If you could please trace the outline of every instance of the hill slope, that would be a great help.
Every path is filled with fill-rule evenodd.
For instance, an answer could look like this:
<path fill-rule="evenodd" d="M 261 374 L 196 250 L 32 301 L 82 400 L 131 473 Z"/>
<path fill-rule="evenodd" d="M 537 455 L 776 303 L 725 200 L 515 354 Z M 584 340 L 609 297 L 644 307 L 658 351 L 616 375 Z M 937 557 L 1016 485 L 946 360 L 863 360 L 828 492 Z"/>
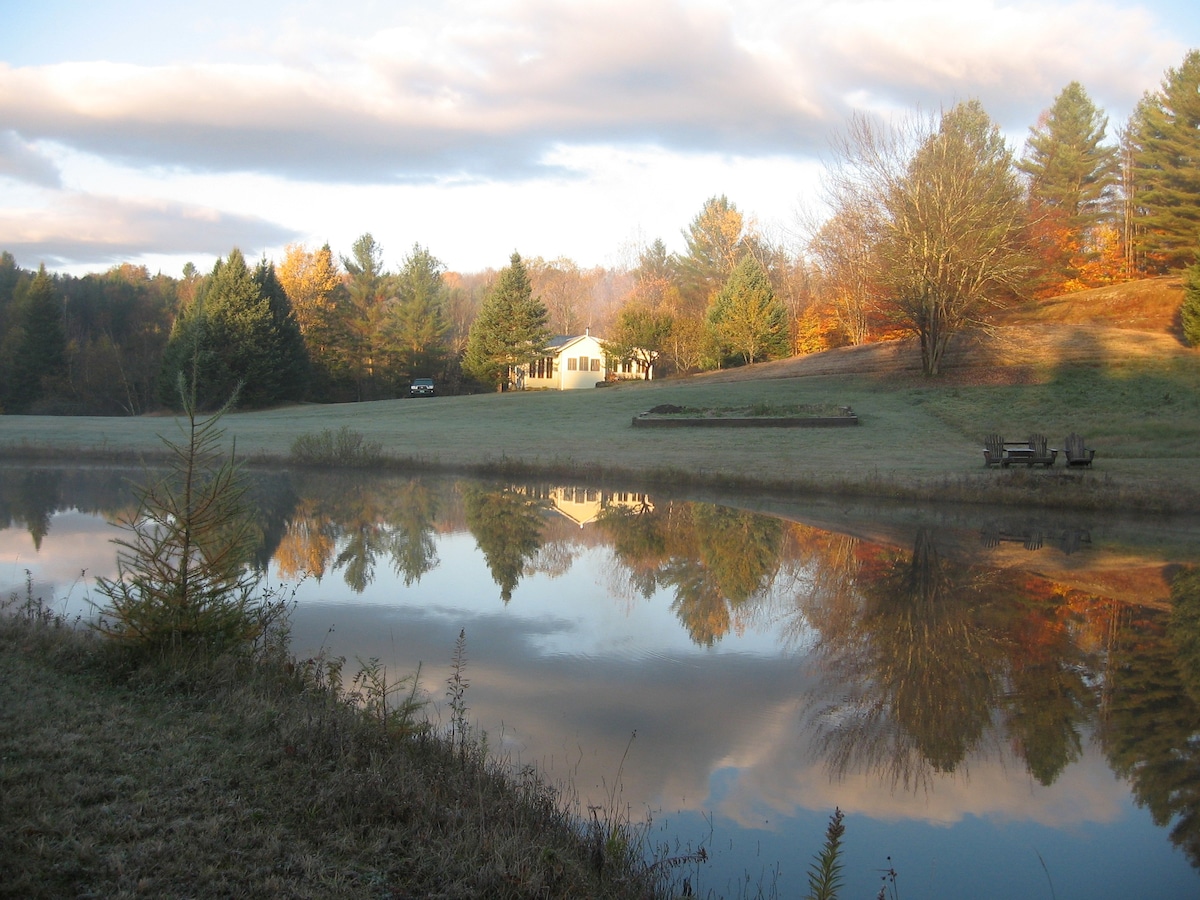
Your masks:
<path fill-rule="evenodd" d="M 990 330 L 959 335 L 952 341 L 939 384 L 1003 384 L 1030 383 L 1063 364 L 1109 364 L 1152 357 L 1160 360 L 1193 353 L 1182 342 L 1178 316 L 1183 296 L 1182 276 L 1174 275 L 1083 291 L 1046 300 L 1026 303 L 999 312 Z M 920 380 L 920 351 L 914 338 L 845 348 L 698 376 L 715 381 L 849 374 Z"/>

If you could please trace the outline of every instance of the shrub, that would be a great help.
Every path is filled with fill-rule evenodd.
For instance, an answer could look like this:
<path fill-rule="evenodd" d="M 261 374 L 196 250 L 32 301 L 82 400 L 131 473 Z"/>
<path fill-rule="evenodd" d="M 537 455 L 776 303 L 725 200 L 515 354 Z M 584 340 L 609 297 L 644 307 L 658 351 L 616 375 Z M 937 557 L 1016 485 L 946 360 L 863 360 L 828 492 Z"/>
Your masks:
<path fill-rule="evenodd" d="M 301 435 L 293 441 L 290 452 L 291 462 L 301 465 L 365 467 L 378 464 L 382 459 L 382 444 L 365 440 L 362 434 L 351 430 L 347 425 L 338 430 L 325 429 L 318 433 Z"/>

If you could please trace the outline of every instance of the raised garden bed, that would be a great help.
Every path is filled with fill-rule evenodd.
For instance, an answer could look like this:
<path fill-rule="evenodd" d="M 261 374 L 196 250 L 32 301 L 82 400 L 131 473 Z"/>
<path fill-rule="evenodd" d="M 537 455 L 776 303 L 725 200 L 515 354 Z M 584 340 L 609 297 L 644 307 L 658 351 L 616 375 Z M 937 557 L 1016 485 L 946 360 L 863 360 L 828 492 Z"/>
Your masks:
<path fill-rule="evenodd" d="M 632 418 L 633 427 L 679 428 L 684 427 L 837 427 L 859 425 L 858 417 L 850 407 L 827 404 L 812 404 L 777 406 L 762 404 L 744 407 L 701 408 L 662 404 Z"/>

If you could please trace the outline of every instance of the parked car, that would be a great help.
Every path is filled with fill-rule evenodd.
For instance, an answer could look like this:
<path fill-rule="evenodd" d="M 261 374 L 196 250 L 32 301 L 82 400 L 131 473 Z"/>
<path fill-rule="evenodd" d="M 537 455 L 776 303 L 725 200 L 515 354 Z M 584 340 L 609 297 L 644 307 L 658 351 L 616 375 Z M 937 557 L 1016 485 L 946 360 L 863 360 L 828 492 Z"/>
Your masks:
<path fill-rule="evenodd" d="M 435 396 L 435 390 L 434 382 L 432 378 L 415 378 L 410 385 L 409 393 L 411 397 L 428 396 Z"/>

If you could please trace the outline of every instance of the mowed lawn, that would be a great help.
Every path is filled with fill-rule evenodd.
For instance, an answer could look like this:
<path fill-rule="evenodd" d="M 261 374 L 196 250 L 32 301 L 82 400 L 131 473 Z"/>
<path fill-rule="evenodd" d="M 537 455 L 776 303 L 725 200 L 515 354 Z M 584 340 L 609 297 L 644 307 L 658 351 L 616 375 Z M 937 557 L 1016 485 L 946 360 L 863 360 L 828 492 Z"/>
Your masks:
<path fill-rule="evenodd" d="M 779 490 L 921 496 L 1073 505 L 1072 492 L 1093 498 L 1079 504 L 1200 512 L 1200 352 L 1184 345 L 1178 334 L 1183 285 L 1177 275 L 1086 291 L 1009 309 L 990 332 L 955 338 L 943 376 L 923 378 L 913 341 L 879 343 L 701 375 L 570 392 L 527 392 L 316 405 L 231 414 L 225 422 L 241 456 L 285 462 L 296 437 L 346 427 L 382 445 L 385 455 L 401 466 L 563 474 L 745 487 L 757 484 Z M 178 438 L 178 424 L 169 416 L 118 418 L 0 416 L 0 455 L 104 460 L 163 452 L 161 437 Z M 858 427 L 818 429 L 634 429 L 633 416 L 664 403 L 702 407 L 806 403 L 850 405 L 861 419 Z M 987 470 L 982 466 L 982 436 L 995 431 L 1012 440 L 1043 432 L 1056 447 L 1074 430 L 1097 450 L 1094 469 L 1067 477 L 1061 461 L 1052 470 Z"/>
<path fill-rule="evenodd" d="M 225 424 L 241 455 L 285 460 L 296 437 L 345 426 L 382 445 L 386 455 L 404 464 L 442 468 L 545 469 L 560 474 L 669 478 L 719 485 L 755 483 L 798 490 L 841 490 L 935 496 L 955 484 L 961 493 L 1013 483 L 1026 492 L 1037 479 L 1061 479 L 1062 463 L 1048 472 L 988 471 L 982 466 L 981 436 L 994 430 L 1013 440 L 1040 431 L 1057 447 L 1069 431 L 1079 431 L 1098 452 L 1094 469 L 1078 477 L 1120 493 L 1135 491 L 1173 497 L 1172 508 L 1185 508 L 1200 491 L 1200 355 L 1164 334 L 1068 325 L 1004 329 L 1002 342 L 963 348 L 944 378 L 922 379 L 912 345 L 875 345 L 707 375 L 571 392 L 531 392 L 302 406 L 229 415 Z M 0 454 L 52 450 L 84 459 L 161 452 L 160 438 L 179 435 L 172 417 L 104 418 L 0 417 Z M 817 429 L 634 429 L 632 417 L 662 402 L 693 406 L 736 406 L 754 403 L 835 403 L 853 407 L 862 422 L 858 427 Z"/>

